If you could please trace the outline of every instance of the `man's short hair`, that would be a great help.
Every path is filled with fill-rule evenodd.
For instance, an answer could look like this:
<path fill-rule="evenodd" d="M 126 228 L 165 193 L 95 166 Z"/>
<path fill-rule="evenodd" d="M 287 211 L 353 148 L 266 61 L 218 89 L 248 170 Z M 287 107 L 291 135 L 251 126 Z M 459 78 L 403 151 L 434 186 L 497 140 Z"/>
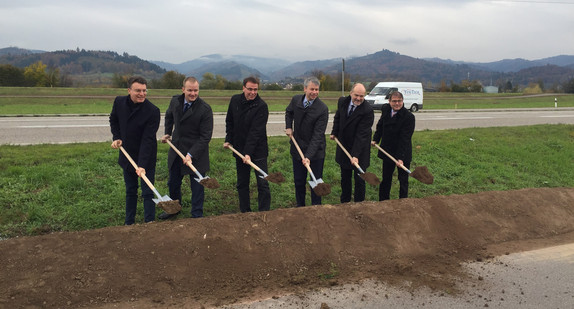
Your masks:
<path fill-rule="evenodd" d="M 257 77 L 253 76 L 248 76 L 250 77 L 246 77 L 243 81 L 243 87 L 244 85 L 245 87 L 248 82 L 253 83 L 259 85 L 260 83 L 259 79 Z"/>
<path fill-rule="evenodd" d="M 147 85 L 147 80 L 144 78 L 140 76 L 133 76 L 129 78 L 127 84 L 129 89 L 134 84 L 132 83 L 137 83 L 145 85 Z"/>
<path fill-rule="evenodd" d="M 390 93 L 389 93 L 388 97 L 390 101 L 391 100 L 393 96 L 398 96 L 402 99 L 400 100 L 404 100 L 403 94 L 400 91 L 396 90 L 395 90 Z"/>
<path fill-rule="evenodd" d="M 199 83 L 197 79 L 198 78 L 196 78 L 192 76 L 190 76 L 186 77 L 183 81 L 183 86 L 185 87 L 186 82 L 188 82 L 188 81 L 192 83 L 193 84 L 197 82 L 198 83 Z"/>
<path fill-rule="evenodd" d="M 308 84 L 311 83 L 315 84 L 316 86 L 320 86 L 320 81 L 315 77 L 309 77 L 304 80 L 304 86 L 305 88 L 308 87 Z"/>

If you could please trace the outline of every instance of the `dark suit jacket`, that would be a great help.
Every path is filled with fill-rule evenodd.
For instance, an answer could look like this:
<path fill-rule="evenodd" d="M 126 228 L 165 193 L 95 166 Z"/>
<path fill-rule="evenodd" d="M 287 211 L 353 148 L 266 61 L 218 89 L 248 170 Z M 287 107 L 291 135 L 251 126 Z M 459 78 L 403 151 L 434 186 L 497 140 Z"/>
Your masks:
<path fill-rule="evenodd" d="M 295 95 L 286 109 L 285 120 L 287 129 L 292 129 L 294 137 L 301 149 L 304 155 L 311 160 L 325 158 L 326 141 L 325 134 L 329 116 L 328 106 L 318 97 L 314 100 L 312 105 L 305 109 L 303 106 L 305 95 Z M 301 159 L 297 150 L 291 140 L 291 147 L 290 152 L 293 157 Z"/>
<path fill-rule="evenodd" d="M 351 103 L 351 96 L 339 98 L 337 112 L 335 113 L 333 127 L 331 134 L 337 137 L 351 155 L 358 158 L 360 167 L 364 170 L 370 165 L 370 155 L 372 128 L 374 121 L 374 113 L 372 107 L 369 103 L 365 102 L 358 106 L 350 116 L 348 116 L 348 108 Z M 348 169 L 352 168 L 349 158 L 340 147 L 337 147 L 336 154 L 336 162 L 343 168 Z"/>
<path fill-rule="evenodd" d="M 415 127 L 415 116 L 403 106 L 394 117 L 391 117 L 391 108 L 389 104 L 384 104 L 382 108 L 382 113 L 377 125 L 373 140 L 378 143 L 380 142 L 380 146 L 397 160 L 403 160 L 404 164 L 411 162 L 412 158 L 412 144 L 411 140 Z M 379 151 L 378 153 L 378 157 L 384 160 L 390 160 L 385 154 Z"/>
<path fill-rule="evenodd" d="M 225 141 L 229 143 L 238 151 L 244 155 L 249 155 L 252 160 L 267 158 L 268 154 L 268 146 L 266 128 L 269 114 L 267 104 L 258 95 L 253 101 L 247 101 L 244 94 L 242 93 L 232 96 L 226 116 L 226 134 Z"/>
<path fill-rule="evenodd" d="M 113 140 L 121 139 L 123 147 L 137 164 L 140 167 L 147 169 L 155 168 L 157 156 L 157 138 L 156 136 L 160 121 L 160 110 L 147 99 L 142 103 L 134 104 L 128 96 L 118 96 L 114 101 L 113 107 L 109 119 Z M 130 163 L 120 150 L 119 155 L 118 164 L 124 168 L 133 168 Z"/>
<path fill-rule="evenodd" d="M 212 137 L 213 129 L 213 113 L 211 107 L 204 101 L 198 97 L 189 110 L 183 113 L 184 95 L 172 96 L 170 104 L 165 114 L 165 129 L 164 133 L 172 136 L 172 142 L 177 149 L 184 155 L 190 154 L 192 157 L 192 163 L 197 170 L 203 175 L 209 170 L 209 143 Z M 181 160 L 178 154 L 170 147 L 168 154 L 168 171 L 175 160 Z M 181 174 L 185 175 L 193 173 L 187 165 L 182 165 Z"/>

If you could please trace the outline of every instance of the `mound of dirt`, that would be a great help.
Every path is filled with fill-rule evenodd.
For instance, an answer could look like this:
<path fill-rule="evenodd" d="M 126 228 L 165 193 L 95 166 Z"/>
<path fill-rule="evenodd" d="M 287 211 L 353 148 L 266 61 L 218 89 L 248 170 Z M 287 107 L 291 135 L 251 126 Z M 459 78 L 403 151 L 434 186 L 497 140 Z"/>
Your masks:
<path fill-rule="evenodd" d="M 170 306 L 190 308 L 210 308 L 252 299 L 259 299 L 372 278 L 391 284 L 409 282 L 414 286 L 423 285 L 436 289 L 453 289 L 455 281 L 465 277 L 459 265 L 462 261 L 479 260 L 503 253 L 490 247 L 511 241 L 513 246 L 499 246 L 500 250 L 521 251 L 520 242 L 535 239 L 547 239 L 574 231 L 574 188 L 558 188 L 554 189 L 531 189 L 457 196 L 438 196 L 421 199 L 408 199 L 274 210 L 269 212 L 237 214 L 90 230 L 11 239 L 0 241 L 0 263 L 2 270 L 0 281 L 0 308 L 59 308 L 63 307 L 106 308 L 156 308 Z"/>

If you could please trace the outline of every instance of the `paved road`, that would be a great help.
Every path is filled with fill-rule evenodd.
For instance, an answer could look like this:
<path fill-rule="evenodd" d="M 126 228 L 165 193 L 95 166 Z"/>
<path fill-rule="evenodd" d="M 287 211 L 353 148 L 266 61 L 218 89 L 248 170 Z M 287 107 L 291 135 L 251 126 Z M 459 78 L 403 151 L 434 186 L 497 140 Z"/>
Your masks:
<path fill-rule="evenodd" d="M 112 140 L 107 115 L 79 116 L 70 116 L 14 117 L 0 117 L 0 144 L 7 144 L 24 145 L 46 143 L 99 142 Z M 540 109 L 494 110 L 477 110 L 423 111 L 416 113 L 416 130 L 437 130 L 473 127 L 515 126 L 538 124 L 574 124 L 574 108 L 560 108 L 556 109 Z M 284 115 L 280 113 L 271 113 L 268 124 L 268 136 L 284 135 Z M 220 138 L 225 136 L 225 114 L 215 114 L 214 119 L 214 137 Z M 158 134 L 158 138 L 162 135 L 163 131 L 163 117 Z M 331 114 L 327 134 L 331 129 L 333 114 Z M 381 113 L 376 112 L 376 123 Z"/>

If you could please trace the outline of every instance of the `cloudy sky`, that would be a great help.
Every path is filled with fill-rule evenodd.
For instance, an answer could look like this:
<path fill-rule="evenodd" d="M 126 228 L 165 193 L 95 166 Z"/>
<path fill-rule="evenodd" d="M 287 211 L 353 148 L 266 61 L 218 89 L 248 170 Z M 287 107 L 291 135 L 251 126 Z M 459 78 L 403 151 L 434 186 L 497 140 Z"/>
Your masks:
<path fill-rule="evenodd" d="M 16 1 L 0 0 L 0 47 L 16 47 L 49 51 L 69 49 L 107 50 L 134 55 L 144 59 L 179 63 L 210 54 L 243 55 L 278 58 L 293 61 L 314 60 L 360 56 L 386 49 L 405 55 L 419 58 L 434 57 L 462 61 L 487 62 L 505 59 L 522 58 L 532 60 L 564 54 L 574 55 L 574 0 L 523 1 L 449 0 L 349 0 L 345 1 L 325 0 L 146 0 L 134 1 L 112 0 L 50 0 L 24 0 Z"/>

